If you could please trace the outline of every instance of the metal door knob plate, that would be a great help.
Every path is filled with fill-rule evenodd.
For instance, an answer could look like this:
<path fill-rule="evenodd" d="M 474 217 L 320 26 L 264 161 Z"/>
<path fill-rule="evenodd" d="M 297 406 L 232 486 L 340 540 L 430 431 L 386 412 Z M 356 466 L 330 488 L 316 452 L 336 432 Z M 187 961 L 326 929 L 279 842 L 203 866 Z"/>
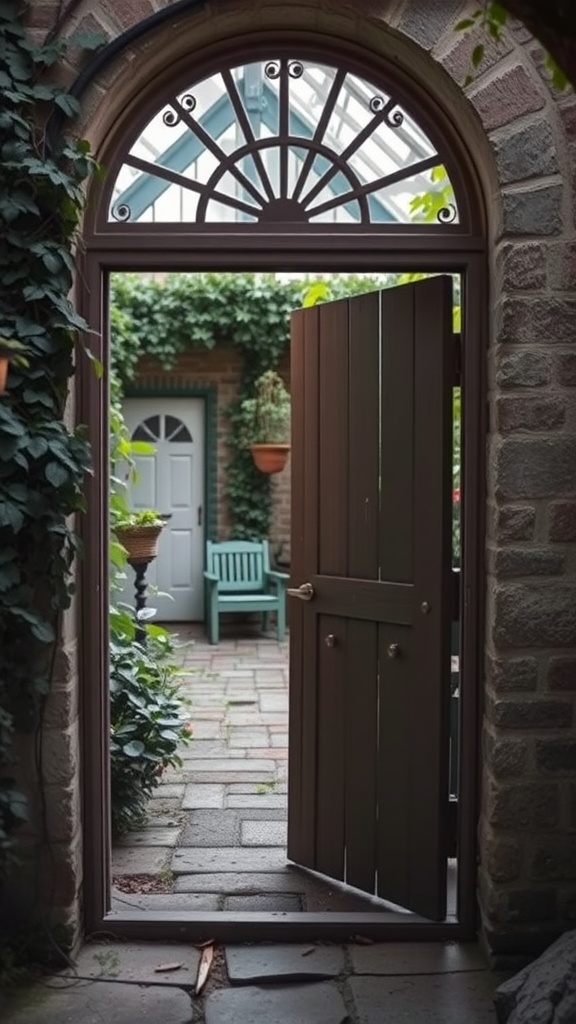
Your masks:
<path fill-rule="evenodd" d="M 337 643 L 337 637 L 333 634 L 328 634 L 325 638 L 325 643 L 327 647 L 334 648 Z"/>
<path fill-rule="evenodd" d="M 398 658 L 400 653 L 400 645 L 394 642 L 389 644 L 387 650 L 388 657 L 392 659 Z"/>

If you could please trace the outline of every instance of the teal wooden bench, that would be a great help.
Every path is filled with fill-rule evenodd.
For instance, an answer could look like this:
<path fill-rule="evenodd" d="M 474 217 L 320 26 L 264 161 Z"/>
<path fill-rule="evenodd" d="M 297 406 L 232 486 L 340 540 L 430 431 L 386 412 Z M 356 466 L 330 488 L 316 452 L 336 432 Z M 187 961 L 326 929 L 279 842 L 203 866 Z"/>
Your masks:
<path fill-rule="evenodd" d="M 262 612 L 262 628 L 268 630 L 269 613 L 275 610 L 277 618 L 277 636 L 279 641 L 284 640 L 286 624 L 286 586 L 288 574 L 270 570 L 268 540 L 250 542 L 246 541 L 206 542 L 206 568 L 204 574 L 206 597 L 206 615 L 209 644 L 217 644 L 219 640 L 219 617 L 221 613 Z"/>

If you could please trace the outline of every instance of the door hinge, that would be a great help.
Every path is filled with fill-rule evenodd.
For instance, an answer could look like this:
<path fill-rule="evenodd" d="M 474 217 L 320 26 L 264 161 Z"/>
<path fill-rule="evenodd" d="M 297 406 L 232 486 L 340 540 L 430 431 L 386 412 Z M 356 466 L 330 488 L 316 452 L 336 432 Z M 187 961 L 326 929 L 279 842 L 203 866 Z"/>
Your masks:
<path fill-rule="evenodd" d="M 203 511 L 203 506 L 199 504 L 198 508 L 197 523 L 198 527 L 202 527 Z"/>

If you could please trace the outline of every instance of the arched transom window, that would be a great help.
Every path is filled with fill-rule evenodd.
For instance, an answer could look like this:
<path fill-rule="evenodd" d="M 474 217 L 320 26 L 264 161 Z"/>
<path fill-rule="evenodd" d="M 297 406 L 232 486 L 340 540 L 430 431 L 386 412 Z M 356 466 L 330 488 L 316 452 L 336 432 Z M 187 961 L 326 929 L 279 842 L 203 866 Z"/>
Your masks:
<path fill-rule="evenodd" d="M 109 222 L 205 224 L 379 224 L 458 224 L 458 205 L 442 154 L 428 135 L 394 97 L 353 71 L 310 59 L 272 58 L 227 66 L 174 95 L 154 114 L 125 151 L 109 197 Z"/>

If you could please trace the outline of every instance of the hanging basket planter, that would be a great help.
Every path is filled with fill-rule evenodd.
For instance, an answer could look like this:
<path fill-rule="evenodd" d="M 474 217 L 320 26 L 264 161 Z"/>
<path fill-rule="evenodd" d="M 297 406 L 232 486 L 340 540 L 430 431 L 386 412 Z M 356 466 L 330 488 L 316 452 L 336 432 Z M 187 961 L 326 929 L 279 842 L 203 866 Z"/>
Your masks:
<path fill-rule="evenodd" d="M 130 561 L 150 561 L 157 555 L 158 539 L 164 526 L 143 525 L 137 526 L 116 527 L 114 531 L 117 538 L 126 550 Z"/>
<path fill-rule="evenodd" d="M 254 444 L 249 446 L 253 460 L 258 470 L 264 473 L 271 474 L 280 472 L 285 468 L 291 448 L 290 444 Z"/>

